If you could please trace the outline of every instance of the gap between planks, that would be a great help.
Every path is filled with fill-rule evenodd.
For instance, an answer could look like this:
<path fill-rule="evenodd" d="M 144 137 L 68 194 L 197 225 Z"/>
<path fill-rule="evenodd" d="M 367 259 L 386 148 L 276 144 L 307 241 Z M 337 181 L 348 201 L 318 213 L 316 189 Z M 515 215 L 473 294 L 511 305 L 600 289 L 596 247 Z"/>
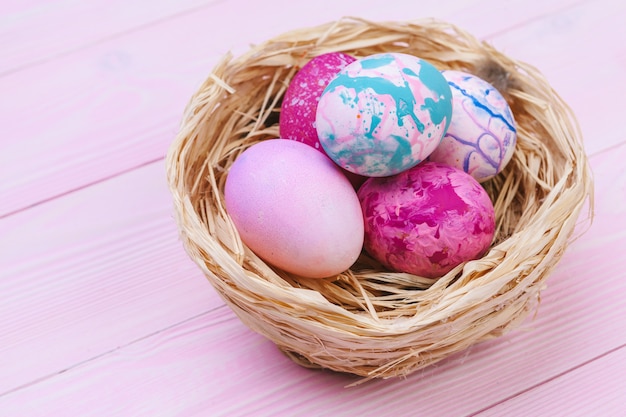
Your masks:
<path fill-rule="evenodd" d="M 2 397 L 27 388 L 34 385 L 44 382 L 54 377 L 83 366 L 102 358 L 119 350 L 154 337 L 156 337 L 165 332 L 174 330 L 189 323 L 190 322 L 207 315 L 219 309 L 228 308 L 224 305 L 215 307 L 204 312 L 180 321 L 128 342 L 117 346 L 116 347 L 100 353 L 95 356 L 88 358 L 62 369 L 28 382 L 22 385 L 15 387 L 4 392 L 0 392 L 0 402 Z"/>
<path fill-rule="evenodd" d="M 177 19 L 199 11 L 224 0 L 190 1 L 188 5 L 185 1 L 169 2 L 175 7 L 160 14 L 158 10 L 151 20 L 146 21 L 144 17 L 147 12 L 151 13 L 155 10 L 154 3 L 148 1 L 144 6 L 137 2 L 129 3 L 122 1 L 92 0 L 59 7 L 61 16 L 46 14 L 45 19 L 50 20 L 62 21 L 64 16 L 68 21 L 68 26 L 75 30 L 58 31 L 52 36 L 61 36 L 59 50 L 47 50 L 27 53 L 25 58 L 20 59 L 4 68 L 0 65 L 0 77 L 68 56 L 86 49 L 142 30 L 146 30 L 172 19 Z M 109 11 L 123 8 L 137 6 L 142 12 L 132 16 L 136 19 L 125 25 L 121 17 L 117 20 L 107 20 L 108 14 L 104 13 L 106 17 L 102 19 L 102 13 L 96 13 L 100 8 L 105 7 Z M 37 36 L 31 27 L 36 25 L 37 20 L 29 20 L 15 33 L 11 33 L 6 39 L 24 38 L 28 36 Z M 15 13 L 5 12 L 5 19 L 15 18 L 14 22 L 20 19 L 14 15 L 38 16 L 36 12 L 32 13 L 21 11 L 21 13 Z M 93 29 L 93 20 L 97 20 L 96 25 L 102 31 L 96 35 L 89 36 Z M 77 22 L 84 24 L 78 34 L 73 26 Z M 86 6 L 94 9 L 86 13 L 78 6 Z M 116 31 L 111 34 L 111 27 L 115 27 Z M 67 10 L 75 6 L 78 10 Z M 91 24 L 85 22 L 92 20 Z M 108 24 L 103 24 L 105 20 Z M 86 43 L 84 39 L 89 39 Z M 5 58 L 9 53 L 5 53 Z"/>
<path fill-rule="evenodd" d="M 497 416 L 520 417 L 546 415 L 565 415 L 569 417 L 608 416 L 621 416 L 626 415 L 626 404 L 623 396 L 626 391 L 626 344 L 622 346 L 596 358 L 592 361 L 574 369 L 531 390 L 527 390 L 514 397 L 499 403 L 479 414 L 482 417 Z"/>

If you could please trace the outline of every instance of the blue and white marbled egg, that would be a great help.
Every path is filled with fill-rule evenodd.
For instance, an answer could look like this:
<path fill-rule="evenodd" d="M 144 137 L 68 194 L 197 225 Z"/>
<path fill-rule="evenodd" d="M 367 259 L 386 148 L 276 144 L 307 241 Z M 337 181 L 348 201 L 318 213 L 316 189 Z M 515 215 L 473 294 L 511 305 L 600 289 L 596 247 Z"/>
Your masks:
<path fill-rule="evenodd" d="M 452 113 L 451 90 L 441 72 L 428 62 L 412 55 L 397 53 L 382 53 L 368 56 L 351 63 L 341 70 L 325 89 L 318 104 L 316 115 L 316 127 L 320 142 L 329 157 L 344 169 L 363 176 L 378 177 L 393 175 L 415 166 L 426 158 L 440 143 L 450 122 Z"/>

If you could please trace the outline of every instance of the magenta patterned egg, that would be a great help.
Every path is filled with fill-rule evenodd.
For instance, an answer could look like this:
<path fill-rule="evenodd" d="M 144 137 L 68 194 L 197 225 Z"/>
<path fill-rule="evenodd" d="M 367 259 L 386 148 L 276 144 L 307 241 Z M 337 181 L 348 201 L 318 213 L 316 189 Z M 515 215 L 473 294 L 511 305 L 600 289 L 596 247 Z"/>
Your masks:
<path fill-rule="evenodd" d="M 393 271 L 410 273 L 429 278 L 441 277 L 461 263 L 478 258 L 484 254 L 490 245 L 495 232 L 495 213 L 491 200 L 482 186 L 469 174 L 448 165 L 431 162 L 425 162 L 394 176 L 379 178 L 369 178 L 358 191 L 365 222 L 365 234 L 364 247 L 371 256 Z"/>
<path fill-rule="evenodd" d="M 429 157 L 429 161 L 435 161 L 454 166 L 467 172 L 480 182 L 484 182 L 501 172 L 511 159 L 514 152 L 516 141 L 516 130 L 514 118 L 508 103 L 497 89 L 487 82 L 476 76 L 465 72 L 449 70 L 441 72 L 451 86 L 453 105 L 453 112 L 450 126 L 441 143 Z"/>
<path fill-rule="evenodd" d="M 439 70 L 427 61 L 411 55 L 399 53 L 381 53 L 364 57 L 346 66 L 325 88 L 317 108 L 316 126 L 320 142 L 331 159 L 344 169 L 363 176 L 378 177 L 393 175 L 408 169 L 422 161 L 439 145 L 451 120 L 452 106 L 450 87 Z"/>
<path fill-rule="evenodd" d="M 340 70 L 356 59 L 352 56 L 338 52 L 333 52 L 320 55 L 312 59 L 301 68 L 292 79 L 284 95 L 279 118 L 279 130 L 281 138 L 294 140 L 302 142 L 324 152 L 320 144 L 315 127 L 315 118 L 317 105 L 324 89 Z"/>

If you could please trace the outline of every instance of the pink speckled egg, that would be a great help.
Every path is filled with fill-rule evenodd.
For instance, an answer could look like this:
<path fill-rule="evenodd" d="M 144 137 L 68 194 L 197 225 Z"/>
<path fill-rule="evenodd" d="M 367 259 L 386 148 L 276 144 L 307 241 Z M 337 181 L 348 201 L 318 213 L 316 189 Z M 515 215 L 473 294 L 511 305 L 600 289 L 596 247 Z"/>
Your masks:
<path fill-rule="evenodd" d="M 304 143 L 324 152 L 320 144 L 315 126 L 316 109 L 323 90 L 341 69 L 356 59 L 339 51 L 320 55 L 312 59 L 300 69 L 292 79 L 284 95 L 279 118 L 279 129 L 281 138 L 296 140 Z"/>
<path fill-rule="evenodd" d="M 474 178 L 459 169 L 443 164 L 431 162 L 424 162 L 395 176 L 369 179 L 362 185 L 358 192 L 365 220 L 365 248 L 369 254 L 391 270 L 410 273 L 429 278 L 439 278 L 463 262 L 478 258 L 483 255 L 490 245 L 494 235 L 495 225 L 495 215 L 492 203 L 487 193 Z"/>
<path fill-rule="evenodd" d="M 382 53 L 367 56 L 351 63 L 338 73 L 325 89 L 318 104 L 316 115 L 316 127 L 321 144 L 330 158 L 343 168 L 357 174 L 370 177 L 379 177 L 393 175 L 410 168 L 422 161 L 439 145 L 451 120 L 452 106 L 450 87 L 438 69 L 428 62 L 412 55 L 397 53 Z"/>
<path fill-rule="evenodd" d="M 499 173 L 513 157 L 516 141 L 516 128 L 514 118 L 509 105 L 499 91 L 490 84 L 477 76 L 464 72 L 451 70 L 442 72 L 451 88 L 453 100 L 453 111 L 451 124 L 441 143 L 429 157 L 430 161 L 442 162 L 463 170 L 471 175 L 480 182 L 484 182 Z"/>
<path fill-rule="evenodd" d="M 304 277 L 319 278 L 333 276 L 346 270 L 354 263 L 361 252 L 364 234 L 363 218 L 357 194 L 348 180 L 341 171 L 328 157 L 309 146 L 299 142 L 280 139 L 272 139 L 257 143 L 244 151 L 230 167 L 225 186 L 225 201 L 226 209 L 245 244 L 262 259 L 279 268 Z"/>

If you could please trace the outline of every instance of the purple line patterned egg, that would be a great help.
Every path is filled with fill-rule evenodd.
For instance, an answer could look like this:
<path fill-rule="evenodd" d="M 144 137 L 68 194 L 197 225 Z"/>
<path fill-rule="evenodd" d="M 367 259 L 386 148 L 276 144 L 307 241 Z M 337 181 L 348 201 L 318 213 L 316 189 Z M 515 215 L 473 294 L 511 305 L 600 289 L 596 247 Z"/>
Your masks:
<path fill-rule="evenodd" d="M 410 168 L 427 158 L 440 143 L 451 121 L 452 109 L 452 97 L 449 85 L 441 73 L 430 63 L 412 55 L 397 53 L 380 53 L 361 58 L 342 69 L 325 89 L 318 104 L 316 116 L 316 126 L 319 139 L 328 156 L 344 169 L 363 176 L 378 177 L 393 175 Z"/>
<path fill-rule="evenodd" d="M 514 117 L 508 104 L 500 92 L 487 82 L 476 76 L 462 71 L 442 71 L 443 76 L 447 79 L 452 91 L 453 109 L 452 120 L 449 128 L 441 143 L 430 156 L 429 160 L 448 164 L 463 170 L 471 175 L 480 182 L 484 182 L 498 174 L 506 166 L 513 156 L 517 137 Z"/>
<path fill-rule="evenodd" d="M 284 95 L 279 120 L 279 130 L 281 138 L 299 141 L 311 146 L 324 153 L 323 149 L 320 145 L 315 125 L 315 116 L 318 103 L 324 89 L 340 70 L 356 59 L 352 56 L 338 52 L 333 52 L 314 57 L 300 69 L 292 79 Z"/>
<path fill-rule="evenodd" d="M 429 278 L 441 277 L 461 263 L 478 258 L 484 254 L 490 245 L 495 232 L 495 213 L 491 200 L 482 186 L 469 174 L 448 165 L 431 162 L 425 162 L 394 176 L 379 178 L 369 178 L 359 189 L 358 194 L 364 216 L 365 234 L 364 247 L 369 254 L 391 270 L 410 273 Z"/>

